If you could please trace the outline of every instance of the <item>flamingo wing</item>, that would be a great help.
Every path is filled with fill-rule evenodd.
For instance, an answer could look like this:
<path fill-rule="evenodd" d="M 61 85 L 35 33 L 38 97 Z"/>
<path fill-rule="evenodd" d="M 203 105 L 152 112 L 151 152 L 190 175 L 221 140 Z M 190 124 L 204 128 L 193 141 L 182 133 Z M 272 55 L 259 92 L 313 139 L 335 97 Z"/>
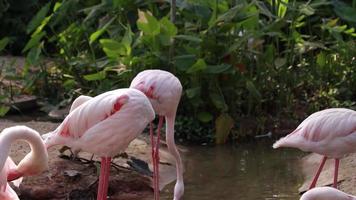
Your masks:
<path fill-rule="evenodd" d="M 332 108 L 317 112 L 311 115 L 301 123 L 298 127 L 300 134 L 306 139 L 310 141 L 317 142 L 321 141 L 325 139 L 330 139 L 348 136 L 356 132 L 356 112 L 352 110 L 340 108 Z"/>
<path fill-rule="evenodd" d="M 75 109 L 83 104 L 89 100 L 93 98 L 93 97 L 88 96 L 84 95 L 81 95 L 75 99 L 72 104 L 70 109 L 69 113 L 73 111 Z"/>

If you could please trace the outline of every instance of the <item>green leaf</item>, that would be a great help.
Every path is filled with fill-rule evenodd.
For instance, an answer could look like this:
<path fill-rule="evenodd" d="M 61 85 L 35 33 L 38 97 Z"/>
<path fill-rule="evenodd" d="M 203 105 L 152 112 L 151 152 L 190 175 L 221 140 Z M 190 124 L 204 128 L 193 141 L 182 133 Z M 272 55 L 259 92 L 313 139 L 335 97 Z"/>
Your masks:
<path fill-rule="evenodd" d="M 223 95 L 219 93 L 210 91 L 209 96 L 212 102 L 216 108 L 222 111 L 226 111 L 228 108 L 228 107 L 225 102 Z"/>
<path fill-rule="evenodd" d="M 334 10 L 337 15 L 341 18 L 349 22 L 351 22 L 356 23 L 356 9 L 352 7 L 347 5 L 348 4 L 341 2 L 343 1 L 333 1 Z"/>
<path fill-rule="evenodd" d="M 100 29 L 99 29 L 90 35 L 89 42 L 91 44 L 99 38 L 106 30 L 107 29 L 102 28 Z"/>
<path fill-rule="evenodd" d="M 84 75 L 84 79 L 88 81 L 93 81 L 102 80 L 106 78 L 106 73 L 105 71 L 101 71 L 93 74 Z"/>
<path fill-rule="evenodd" d="M 306 4 L 302 4 L 299 9 L 301 13 L 306 15 L 309 16 L 313 15 L 315 13 L 315 9 L 310 6 L 311 5 Z"/>
<path fill-rule="evenodd" d="M 26 31 L 28 33 L 30 33 L 40 25 L 45 18 L 48 13 L 49 9 L 50 11 L 51 2 L 49 2 L 44 6 L 43 6 L 31 20 L 28 25 Z"/>
<path fill-rule="evenodd" d="M 200 112 L 197 114 L 197 118 L 202 122 L 206 123 L 212 120 L 213 119 L 213 115 L 211 113 L 207 112 Z"/>
<path fill-rule="evenodd" d="M 29 41 L 28 41 L 26 45 L 22 51 L 23 53 L 30 49 L 31 48 L 39 44 L 40 41 L 46 34 L 45 30 L 44 32 L 40 32 L 39 34 L 33 35 Z"/>
<path fill-rule="evenodd" d="M 165 17 L 161 19 L 160 22 L 161 29 L 171 37 L 175 36 L 176 35 L 178 31 L 177 32 L 177 27 L 167 18 L 169 17 Z"/>
<path fill-rule="evenodd" d="M 317 56 L 317 57 L 316 61 L 319 66 L 324 67 L 326 64 L 326 56 L 324 52 L 320 52 Z"/>
<path fill-rule="evenodd" d="M 6 115 L 6 114 L 10 109 L 10 107 L 6 106 L 0 105 L 0 117 L 2 117 Z"/>
<path fill-rule="evenodd" d="M 138 12 L 139 14 L 139 18 L 137 21 L 137 25 L 140 30 L 145 34 L 153 36 L 158 35 L 160 32 L 160 25 L 157 19 L 147 12 L 143 12 L 139 10 Z"/>
<path fill-rule="evenodd" d="M 100 39 L 99 41 L 102 46 L 103 46 L 103 50 L 106 54 L 109 57 L 113 58 L 117 58 L 118 56 L 122 56 L 127 55 L 127 50 L 125 46 L 121 43 L 111 39 Z"/>
<path fill-rule="evenodd" d="M 99 38 L 107 29 L 116 18 L 117 17 L 113 17 L 112 19 L 107 22 L 104 26 L 96 31 L 90 35 L 90 41 L 89 39 L 90 44 L 91 44 Z"/>
<path fill-rule="evenodd" d="M 40 45 L 38 47 L 32 48 L 31 48 L 26 57 L 26 62 L 27 60 L 28 64 L 32 65 L 36 65 L 38 61 L 39 57 L 41 53 L 41 49 Z"/>
<path fill-rule="evenodd" d="M 187 73 L 194 73 L 196 72 L 205 70 L 207 67 L 206 63 L 205 63 L 204 59 L 201 59 L 201 58 L 197 60 L 187 71 Z"/>
<path fill-rule="evenodd" d="M 206 73 L 215 74 L 219 74 L 228 70 L 231 69 L 232 66 L 228 64 L 222 64 L 218 65 L 208 65 L 205 71 Z"/>
<path fill-rule="evenodd" d="M 279 2 L 278 12 L 278 16 L 282 18 L 284 17 L 287 11 L 287 7 L 288 9 L 287 5 L 289 1 L 290 0 L 281 0 L 277 1 Z"/>
<path fill-rule="evenodd" d="M 185 92 L 187 96 L 187 97 L 191 99 L 195 97 L 200 96 L 201 91 L 201 87 L 193 87 L 195 88 L 190 88 L 186 90 L 185 91 Z"/>
<path fill-rule="evenodd" d="M 247 89 L 253 97 L 257 99 L 261 99 L 261 95 L 260 93 L 255 86 L 253 82 L 248 80 L 247 82 L 246 80 L 246 87 Z"/>
<path fill-rule="evenodd" d="M 230 132 L 234 125 L 234 121 L 232 117 L 228 114 L 226 113 L 222 113 L 215 121 L 215 136 L 216 144 L 222 144 L 226 143 L 226 141 L 230 133 Z"/>
<path fill-rule="evenodd" d="M 276 58 L 274 62 L 274 63 L 277 69 L 278 68 L 279 68 L 285 65 L 287 61 L 286 58 L 284 58 L 278 57 L 280 58 Z"/>
<path fill-rule="evenodd" d="M 127 55 L 131 55 L 132 47 L 131 47 L 133 40 L 132 35 L 133 37 L 133 34 L 129 25 L 128 28 L 126 30 L 124 37 L 122 39 L 121 44 L 126 48 L 127 54 Z"/>
<path fill-rule="evenodd" d="M 66 80 L 63 84 L 63 87 L 67 89 L 72 89 L 75 85 L 76 83 L 74 79 L 70 79 Z"/>
<path fill-rule="evenodd" d="M 176 66 L 178 70 L 185 71 L 194 64 L 196 60 L 196 56 L 192 54 L 187 54 L 189 55 L 183 55 L 177 56 L 174 58 L 175 66 Z"/>
<path fill-rule="evenodd" d="M 202 39 L 198 37 L 191 35 L 178 35 L 174 37 L 177 39 L 184 40 L 193 42 L 200 43 L 202 42 Z"/>
<path fill-rule="evenodd" d="M 5 50 L 5 47 L 9 44 L 10 40 L 10 38 L 9 37 L 5 37 L 1 39 L 0 42 L 0 53 L 4 48 Z"/>

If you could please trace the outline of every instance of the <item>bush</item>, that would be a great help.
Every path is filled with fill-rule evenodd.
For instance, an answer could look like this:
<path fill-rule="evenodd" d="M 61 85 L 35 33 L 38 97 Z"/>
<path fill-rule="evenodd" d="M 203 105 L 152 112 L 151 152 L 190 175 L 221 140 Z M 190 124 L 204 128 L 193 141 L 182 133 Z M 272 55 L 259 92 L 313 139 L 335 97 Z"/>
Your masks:
<path fill-rule="evenodd" d="M 27 55 L 28 64 L 37 65 L 43 56 L 55 58 L 56 65 L 44 69 L 49 77 L 53 77 L 63 84 L 63 88 L 57 89 L 76 95 L 72 91 L 81 88 L 80 93 L 96 94 L 114 88 L 127 87 L 135 74 L 144 69 L 159 68 L 170 71 L 178 76 L 184 86 L 184 93 L 178 114 L 192 116 L 191 120 L 198 120 L 214 128 L 218 138 L 224 141 L 233 126 L 237 127 L 239 122 L 233 119 L 267 116 L 295 116 L 295 111 L 302 106 L 312 111 L 331 106 L 355 106 L 355 30 L 356 8 L 354 0 L 352 4 L 339 1 L 318 0 L 313 2 L 280 0 L 258 1 L 243 0 L 239 1 L 222 0 L 218 1 L 177 1 L 174 23 L 170 19 L 171 4 L 167 1 L 128 1 L 124 0 L 82 1 L 69 0 L 61 2 L 48 3 L 40 10 L 27 27 L 32 36 L 23 50 Z M 58 98 L 69 98 L 64 95 Z"/>

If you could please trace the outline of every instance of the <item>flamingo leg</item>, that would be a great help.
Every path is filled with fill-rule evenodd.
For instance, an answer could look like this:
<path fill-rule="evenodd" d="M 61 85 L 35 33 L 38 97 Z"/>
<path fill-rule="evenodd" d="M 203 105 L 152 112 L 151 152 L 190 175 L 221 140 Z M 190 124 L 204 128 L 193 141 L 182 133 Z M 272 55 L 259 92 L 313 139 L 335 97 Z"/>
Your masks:
<path fill-rule="evenodd" d="M 337 189 L 338 177 L 339 162 L 340 160 L 339 159 L 335 159 L 335 163 L 334 178 L 333 187 Z"/>
<path fill-rule="evenodd" d="M 151 121 L 150 126 L 150 137 L 152 150 L 151 152 L 152 156 L 153 172 L 153 181 L 154 195 L 154 199 L 158 198 L 155 196 L 157 196 L 156 191 L 157 190 L 156 187 L 157 168 L 155 160 L 156 160 L 155 155 L 156 157 L 155 152 L 155 148 L 156 144 L 155 143 L 153 134 L 154 134 L 153 128 L 153 124 Z"/>
<path fill-rule="evenodd" d="M 102 157 L 101 160 L 101 164 L 99 181 L 99 185 L 97 197 L 97 200 L 105 200 L 107 199 L 107 195 L 110 171 L 111 157 Z"/>
<path fill-rule="evenodd" d="M 322 170 L 327 159 L 327 158 L 328 157 L 324 156 L 317 171 L 316 175 L 315 175 L 311 184 L 309 188 L 310 189 L 314 188 L 316 185 L 316 183 L 319 177 Z"/>
<path fill-rule="evenodd" d="M 155 157 L 154 161 L 156 166 L 155 187 L 155 200 L 159 200 L 159 159 L 160 161 L 159 154 L 160 136 L 160 132 L 163 125 L 164 118 L 165 117 L 161 116 L 159 117 L 159 121 L 157 129 L 157 139 L 155 144 L 155 148 L 154 152 L 155 154 L 154 158 Z"/>

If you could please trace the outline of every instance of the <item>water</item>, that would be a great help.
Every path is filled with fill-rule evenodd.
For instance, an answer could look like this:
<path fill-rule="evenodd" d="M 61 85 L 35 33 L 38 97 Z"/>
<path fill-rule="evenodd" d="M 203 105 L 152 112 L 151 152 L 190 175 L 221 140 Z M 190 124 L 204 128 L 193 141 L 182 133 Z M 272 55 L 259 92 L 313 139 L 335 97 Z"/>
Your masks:
<path fill-rule="evenodd" d="M 188 147 L 189 151 L 185 156 L 185 192 L 184 199 L 187 200 L 237 200 L 293 200 L 299 199 L 298 191 L 298 187 L 302 182 L 301 170 L 298 163 L 298 159 L 302 156 L 298 150 L 292 149 L 283 149 L 273 150 L 270 143 L 258 143 L 256 144 L 240 145 L 237 147 L 225 146 L 221 146 L 213 148 L 209 147 Z M 172 200 L 173 183 L 162 192 L 162 199 L 167 200 Z"/>

